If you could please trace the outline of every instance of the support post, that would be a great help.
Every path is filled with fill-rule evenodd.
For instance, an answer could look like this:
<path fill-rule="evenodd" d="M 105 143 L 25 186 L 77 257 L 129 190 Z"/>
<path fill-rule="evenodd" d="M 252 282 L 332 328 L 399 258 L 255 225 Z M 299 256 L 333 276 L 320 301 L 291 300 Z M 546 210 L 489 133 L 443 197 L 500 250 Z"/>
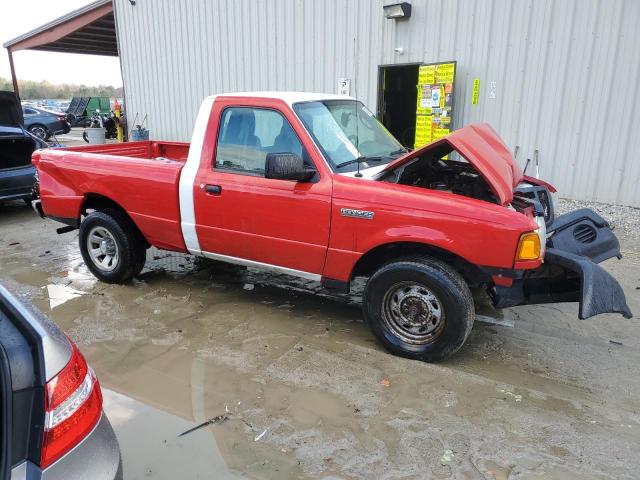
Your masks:
<path fill-rule="evenodd" d="M 14 66 L 13 57 L 11 48 L 8 48 L 7 50 L 9 61 L 10 68 L 12 79 L 14 91 L 18 98 L 20 97 L 18 84 Z"/>

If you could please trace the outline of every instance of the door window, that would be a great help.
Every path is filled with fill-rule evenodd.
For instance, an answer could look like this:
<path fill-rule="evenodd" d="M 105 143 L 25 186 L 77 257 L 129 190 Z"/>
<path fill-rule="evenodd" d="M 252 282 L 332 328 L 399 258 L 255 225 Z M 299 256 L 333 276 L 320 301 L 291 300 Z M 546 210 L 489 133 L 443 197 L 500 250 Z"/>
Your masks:
<path fill-rule="evenodd" d="M 264 175 L 266 155 L 270 153 L 294 153 L 305 159 L 307 156 L 301 143 L 290 124 L 279 112 L 273 110 L 242 107 L 230 107 L 223 111 L 219 132 L 215 163 L 216 169 L 223 169 L 241 173 Z"/>
<path fill-rule="evenodd" d="M 32 109 L 28 108 L 24 108 L 23 111 L 24 114 L 27 115 L 34 115 L 38 114 L 38 112 Z"/>

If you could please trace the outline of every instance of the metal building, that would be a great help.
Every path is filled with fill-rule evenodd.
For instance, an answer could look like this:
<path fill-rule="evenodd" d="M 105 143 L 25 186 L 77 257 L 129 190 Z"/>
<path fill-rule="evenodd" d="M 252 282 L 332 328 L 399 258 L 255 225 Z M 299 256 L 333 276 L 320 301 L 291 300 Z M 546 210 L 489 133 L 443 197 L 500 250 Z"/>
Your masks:
<path fill-rule="evenodd" d="M 350 79 L 350 91 L 375 111 L 381 112 L 382 66 L 456 61 L 454 128 L 473 122 L 489 122 L 518 154 L 521 166 L 538 151 L 540 176 L 553 182 L 566 197 L 640 206 L 640 27 L 640 2 L 636 0 L 411 0 L 411 15 L 402 19 L 387 19 L 383 7 L 395 0 L 131 0 L 114 0 L 117 33 L 129 119 L 146 114 L 152 138 L 188 140 L 200 100 L 206 95 L 222 92 L 256 90 L 298 90 L 337 93 L 340 79 Z M 472 100 L 474 81 L 479 88 L 476 105 Z"/>

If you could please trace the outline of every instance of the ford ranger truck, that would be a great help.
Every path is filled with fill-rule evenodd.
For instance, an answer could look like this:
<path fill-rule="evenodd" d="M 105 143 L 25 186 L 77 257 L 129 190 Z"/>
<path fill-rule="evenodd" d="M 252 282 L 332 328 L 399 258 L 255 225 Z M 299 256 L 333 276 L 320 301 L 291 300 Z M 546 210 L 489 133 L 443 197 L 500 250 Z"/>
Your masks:
<path fill-rule="evenodd" d="M 611 311 L 632 317 L 620 284 L 597 263 L 620 255 L 619 244 L 606 221 L 589 209 L 554 217 L 553 186 L 523 174 L 505 144 L 488 124 L 468 125 L 422 148 L 408 153 L 361 102 L 346 96 L 288 92 L 221 94 L 204 99 L 197 116 L 191 143 L 152 141 L 41 150 L 33 155 L 39 178 L 39 198 L 33 205 L 40 214 L 63 223 L 59 233 L 79 228 L 79 247 L 87 267 L 101 282 L 124 283 L 142 271 L 149 246 L 282 273 L 321 282 L 324 286 L 348 291 L 353 277 L 368 277 L 363 297 L 363 315 L 376 337 L 394 354 L 435 362 L 456 352 L 466 341 L 475 319 L 471 288 L 485 288 L 498 308 L 535 303 L 578 302 L 580 319 Z"/>

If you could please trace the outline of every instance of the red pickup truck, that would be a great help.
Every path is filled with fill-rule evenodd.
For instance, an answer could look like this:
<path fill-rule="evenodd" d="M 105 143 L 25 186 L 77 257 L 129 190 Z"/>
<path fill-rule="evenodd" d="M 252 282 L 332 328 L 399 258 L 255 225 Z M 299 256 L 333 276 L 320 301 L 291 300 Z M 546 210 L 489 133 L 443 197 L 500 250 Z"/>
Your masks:
<path fill-rule="evenodd" d="M 363 299 L 364 316 L 377 338 L 393 353 L 428 361 L 439 360 L 457 351 L 467 339 L 474 320 L 474 302 L 470 288 L 485 288 L 498 308 L 530 303 L 579 302 L 580 319 L 609 311 L 631 316 L 623 291 L 615 279 L 596 263 L 620 254 L 619 244 L 606 221 L 588 209 L 554 218 L 551 185 L 523 174 L 499 136 L 486 124 L 468 126 L 411 153 L 404 149 L 359 101 L 343 96 L 290 92 L 219 94 L 205 99 L 198 113 L 191 144 L 154 141 L 43 150 L 32 155 L 39 177 L 39 198 L 33 205 L 40 214 L 66 224 L 58 233 L 79 228 L 80 250 L 89 269 L 100 280 L 112 283 L 125 282 L 142 271 L 149 246 L 280 272 L 322 282 L 327 287 L 348 290 L 353 277 L 368 277 Z"/>

